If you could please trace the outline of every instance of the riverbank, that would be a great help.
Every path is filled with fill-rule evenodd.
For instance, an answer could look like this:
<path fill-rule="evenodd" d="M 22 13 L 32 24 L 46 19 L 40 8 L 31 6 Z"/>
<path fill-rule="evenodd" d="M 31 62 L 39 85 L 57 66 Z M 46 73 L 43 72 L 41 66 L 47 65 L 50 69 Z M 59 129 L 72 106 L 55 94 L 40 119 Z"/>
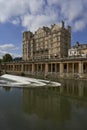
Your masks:
<path fill-rule="evenodd" d="M 25 73 L 6 73 L 9 74 L 16 75 L 26 77 L 39 79 L 48 80 L 58 82 L 58 81 L 67 80 L 81 80 L 79 81 L 83 80 L 81 81 L 87 81 L 87 76 L 86 75 L 80 76 L 82 75 L 78 76 L 80 75 L 76 73 L 74 74 L 67 74 L 69 75 L 65 74 L 62 74 L 61 76 L 57 74 L 53 73 L 46 75 L 45 75 L 42 73 L 35 73 L 31 74 Z"/>

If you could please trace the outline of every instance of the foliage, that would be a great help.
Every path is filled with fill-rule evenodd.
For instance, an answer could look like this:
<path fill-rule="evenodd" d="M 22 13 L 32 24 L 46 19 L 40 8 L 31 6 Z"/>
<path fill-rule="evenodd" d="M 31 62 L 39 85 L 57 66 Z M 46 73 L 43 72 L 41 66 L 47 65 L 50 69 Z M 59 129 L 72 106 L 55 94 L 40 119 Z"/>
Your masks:
<path fill-rule="evenodd" d="M 13 59 L 11 55 L 7 53 L 7 55 L 6 53 L 3 57 L 3 62 L 8 62 L 13 61 Z"/>
<path fill-rule="evenodd" d="M 2 63 L 2 59 L 0 59 L 0 63 Z"/>

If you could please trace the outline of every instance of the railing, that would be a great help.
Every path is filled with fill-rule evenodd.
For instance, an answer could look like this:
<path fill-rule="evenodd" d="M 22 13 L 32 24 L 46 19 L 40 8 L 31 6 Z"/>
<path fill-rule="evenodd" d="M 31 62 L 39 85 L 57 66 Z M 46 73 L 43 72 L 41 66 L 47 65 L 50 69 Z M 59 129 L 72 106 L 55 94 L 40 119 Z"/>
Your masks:
<path fill-rule="evenodd" d="M 26 63 L 39 62 L 44 62 L 57 61 L 61 62 L 64 61 L 81 61 L 85 60 L 86 62 L 87 58 L 87 57 L 66 57 L 62 58 L 45 58 L 37 59 L 25 60 L 17 61 L 3 62 L 2 65 L 8 64 L 11 63 L 9 64 L 14 63 Z"/>

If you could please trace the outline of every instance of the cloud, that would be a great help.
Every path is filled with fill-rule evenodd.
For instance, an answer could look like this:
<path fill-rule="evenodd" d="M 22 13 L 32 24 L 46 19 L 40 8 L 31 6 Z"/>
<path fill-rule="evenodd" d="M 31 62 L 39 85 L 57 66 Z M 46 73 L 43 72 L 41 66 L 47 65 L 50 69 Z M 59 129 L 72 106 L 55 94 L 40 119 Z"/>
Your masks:
<path fill-rule="evenodd" d="M 2 58 L 2 56 L 6 54 L 6 52 L 1 50 L 0 51 L 0 58 Z"/>
<path fill-rule="evenodd" d="M 75 23 L 74 27 L 75 31 L 83 30 L 85 27 L 85 22 L 82 20 L 80 20 L 76 22 Z"/>
<path fill-rule="evenodd" d="M 0 21 L 1 23 L 10 22 L 13 24 L 18 25 L 16 24 L 21 24 L 24 28 L 28 30 L 35 31 L 38 27 L 43 26 L 49 26 L 51 24 L 58 23 L 63 20 L 65 21 L 66 25 L 70 24 L 73 28 L 71 29 L 74 31 L 79 31 L 83 29 L 87 26 L 87 14 L 86 16 L 87 9 L 86 4 L 87 6 L 87 0 L 37 0 L 20 0 L 22 1 L 14 0 L 7 0 L 9 1 L 4 0 L 0 0 Z"/>
<path fill-rule="evenodd" d="M 34 32 L 36 30 L 40 27 L 44 26 L 48 26 L 51 25 L 51 24 L 56 22 L 57 21 L 57 17 L 56 14 L 53 14 L 51 18 L 51 14 L 50 16 L 42 14 L 43 15 L 26 15 L 23 17 L 22 18 L 22 26 L 27 28 L 29 31 L 29 29 Z"/>
<path fill-rule="evenodd" d="M 13 58 L 17 57 L 21 57 L 21 54 L 16 53 L 12 52 L 4 51 L 0 50 L 0 56 L 1 60 L 2 58 L 5 54 L 10 54 Z"/>
<path fill-rule="evenodd" d="M 21 54 L 15 53 L 9 53 L 11 54 L 13 58 L 18 57 L 22 57 Z"/>
<path fill-rule="evenodd" d="M 11 23 L 15 25 L 18 25 L 20 22 L 21 21 L 17 18 L 15 19 L 10 20 Z"/>
<path fill-rule="evenodd" d="M 5 45 L 0 45 L 0 50 L 16 50 L 19 49 L 12 44 L 3 44 Z"/>
<path fill-rule="evenodd" d="M 13 45 L 15 44 L 2 44 L 4 45 L 0 45 L 0 58 L 1 58 L 7 53 L 11 54 L 13 57 L 19 56 L 20 54 L 14 52 L 20 48 L 17 47 Z"/>

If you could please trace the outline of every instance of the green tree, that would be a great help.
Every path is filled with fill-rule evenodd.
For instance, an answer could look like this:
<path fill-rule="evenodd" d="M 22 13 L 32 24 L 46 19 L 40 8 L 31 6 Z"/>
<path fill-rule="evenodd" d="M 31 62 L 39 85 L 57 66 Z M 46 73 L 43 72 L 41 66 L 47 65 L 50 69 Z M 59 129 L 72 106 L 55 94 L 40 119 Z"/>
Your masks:
<path fill-rule="evenodd" d="M 8 62 L 13 60 L 12 56 L 9 54 L 5 54 L 3 57 L 3 62 Z"/>
<path fill-rule="evenodd" d="M 2 63 L 2 59 L 0 59 L 0 65 Z"/>

